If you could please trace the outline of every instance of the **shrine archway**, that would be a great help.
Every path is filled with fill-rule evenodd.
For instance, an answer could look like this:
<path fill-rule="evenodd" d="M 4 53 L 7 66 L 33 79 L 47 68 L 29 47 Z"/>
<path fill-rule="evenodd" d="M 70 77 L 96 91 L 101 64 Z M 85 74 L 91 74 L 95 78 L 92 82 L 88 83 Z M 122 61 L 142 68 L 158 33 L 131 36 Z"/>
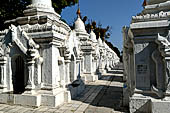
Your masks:
<path fill-rule="evenodd" d="M 13 58 L 12 59 L 12 79 L 14 94 L 20 94 L 24 92 L 25 90 L 25 85 L 26 87 L 25 80 L 26 79 L 25 72 L 25 67 L 24 60 L 22 56 L 19 55 Z"/>

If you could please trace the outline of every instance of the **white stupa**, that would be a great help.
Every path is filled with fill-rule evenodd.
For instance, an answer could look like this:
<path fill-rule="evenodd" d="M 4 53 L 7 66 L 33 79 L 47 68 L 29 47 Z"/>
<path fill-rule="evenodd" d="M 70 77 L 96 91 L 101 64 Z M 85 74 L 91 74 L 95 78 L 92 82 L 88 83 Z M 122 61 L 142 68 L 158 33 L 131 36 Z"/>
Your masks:
<path fill-rule="evenodd" d="M 80 15 L 80 7 L 77 12 L 77 16 L 78 14 L 77 19 L 74 24 L 75 26 L 75 31 L 78 32 L 86 32 L 85 27 L 85 25 L 83 21 L 81 20 Z"/>
<path fill-rule="evenodd" d="M 93 30 L 92 28 L 90 35 L 90 39 L 94 42 L 96 43 L 97 42 L 96 35 Z"/>

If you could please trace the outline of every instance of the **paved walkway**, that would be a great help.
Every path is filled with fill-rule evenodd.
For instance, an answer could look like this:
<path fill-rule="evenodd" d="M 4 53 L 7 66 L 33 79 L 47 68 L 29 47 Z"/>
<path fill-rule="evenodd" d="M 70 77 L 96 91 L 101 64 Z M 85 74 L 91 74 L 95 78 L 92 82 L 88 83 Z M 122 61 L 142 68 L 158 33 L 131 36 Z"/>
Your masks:
<path fill-rule="evenodd" d="M 121 107 L 122 101 L 122 89 L 123 85 L 122 80 L 122 70 L 117 70 L 115 71 L 111 71 L 108 73 L 102 76 L 101 80 L 99 80 L 95 82 L 87 83 L 85 90 L 82 94 L 70 103 L 68 103 L 56 108 L 42 106 L 38 108 L 34 108 L 19 106 L 14 106 L 2 104 L 0 104 L 0 113 L 126 113 L 126 109 Z"/>

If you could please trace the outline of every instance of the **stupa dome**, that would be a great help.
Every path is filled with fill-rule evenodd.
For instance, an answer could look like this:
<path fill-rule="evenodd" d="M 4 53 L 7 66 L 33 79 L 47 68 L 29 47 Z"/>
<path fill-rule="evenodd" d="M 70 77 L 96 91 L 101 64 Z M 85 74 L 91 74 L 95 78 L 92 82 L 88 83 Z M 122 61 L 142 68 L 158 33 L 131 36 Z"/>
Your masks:
<path fill-rule="evenodd" d="M 77 21 L 76 19 L 74 26 L 75 24 L 75 31 L 82 32 L 86 32 L 84 23 L 81 19 L 79 15 L 78 16 Z"/>
<path fill-rule="evenodd" d="M 98 44 L 101 46 L 103 46 L 103 42 L 99 36 L 98 40 Z"/>
<path fill-rule="evenodd" d="M 91 30 L 90 37 L 90 38 L 93 42 L 97 42 L 96 38 L 96 34 L 92 31 L 94 30 Z"/>

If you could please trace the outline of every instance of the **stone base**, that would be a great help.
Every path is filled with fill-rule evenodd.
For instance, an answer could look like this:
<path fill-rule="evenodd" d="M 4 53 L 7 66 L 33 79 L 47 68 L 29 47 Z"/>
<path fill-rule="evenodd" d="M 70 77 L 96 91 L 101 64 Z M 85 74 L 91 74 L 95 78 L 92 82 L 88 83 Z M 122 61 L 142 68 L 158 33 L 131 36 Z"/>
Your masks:
<path fill-rule="evenodd" d="M 156 100 L 152 100 L 152 113 L 170 113 L 170 101 L 164 101 Z"/>
<path fill-rule="evenodd" d="M 69 90 L 71 94 L 71 98 L 73 99 L 79 95 L 84 91 L 85 87 L 85 85 L 83 81 L 81 80 L 77 80 L 76 82 L 78 83 L 74 84 L 74 81 L 72 84 L 68 85 L 68 90 Z"/>
<path fill-rule="evenodd" d="M 98 77 L 99 80 L 102 76 L 102 74 L 101 73 L 97 73 Z"/>
<path fill-rule="evenodd" d="M 110 67 L 108 67 L 106 68 L 107 72 L 108 72 L 112 70 Z"/>
<path fill-rule="evenodd" d="M 124 75 L 123 77 L 123 81 L 126 82 L 127 80 L 127 76 Z"/>
<path fill-rule="evenodd" d="M 46 90 L 42 90 L 38 93 L 41 93 L 41 105 L 43 106 L 47 106 L 56 107 L 65 103 L 67 103 L 71 101 L 71 95 L 70 91 L 68 91 L 64 88 L 65 89 L 60 88 L 56 88 L 58 89 L 55 89 L 51 91 L 49 90 L 50 91 Z"/>
<path fill-rule="evenodd" d="M 23 94 L 25 95 L 14 95 L 14 104 L 26 106 L 32 106 L 37 107 L 41 105 L 41 95 L 27 95 Z"/>
<path fill-rule="evenodd" d="M 152 113 L 151 110 L 151 102 L 150 98 L 145 98 L 141 96 L 137 97 L 138 96 L 134 96 L 130 98 L 129 109 L 130 107 L 130 113 Z"/>
<path fill-rule="evenodd" d="M 130 113 L 169 113 L 170 109 L 170 101 L 166 101 L 159 99 L 155 99 L 151 97 L 139 95 L 134 94 L 136 95 L 132 97 L 131 96 L 129 105 L 130 107 Z"/>
<path fill-rule="evenodd" d="M 123 107 L 128 107 L 129 105 L 129 92 L 128 88 L 124 83 L 123 92 Z"/>
<path fill-rule="evenodd" d="M 71 92 L 69 91 L 65 91 L 64 95 L 65 103 L 67 103 L 71 102 Z"/>
<path fill-rule="evenodd" d="M 41 93 L 33 95 L 31 94 L 20 94 L 6 93 L 0 94 L 0 103 L 6 104 L 19 105 L 25 106 L 38 107 L 42 105 L 43 106 L 47 106 L 56 107 L 65 103 L 67 103 L 71 101 L 71 95 L 70 91 L 68 91 L 65 89 L 61 89 L 57 91 L 56 90 L 55 94 L 50 94 L 52 93 L 47 94 L 49 93 L 46 93 L 50 91 L 45 92 L 47 91 L 40 91 Z"/>
<path fill-rule="evenodd" d="M 41 100 L 41 96 L 39 95 L 23 95 L 8 93 L 3 93 L 5 94 L 0 94 L 0 103 L 6 104 L 10 104 L 14 105 L 12 104 L 27 106 L 32 106 L 36 107 L 40 106 Z"/>
<path fill-rule="evenodd" d="M 7 87 L 0 87 L 0 93 L 3 93 L 8 91 Z"/>
<path fill-rule="evenodd" d="M 13 104 L 14 102 L 14 95 L 9 93 L 10 94 L 0 94 L 0 103 L 5 104 Z"/>
<path fill-rule="evenodd" d="M 80 78 L 85 82 L 93 82 L 97 80 L 98 80 L 99 76 L 94 74 L 82 74 L 84 75 Z"/>
<path fill-rule="evenodd" d="M 107 70 L 103 69 L 99 69 L 98 72 L 98 73 L 105 74 L 107 73 Z"/>
<path fill-rule="evenodd" d="M 41 97 L 41 105 L 43 106 L 47 106 L 56 107 L 60 105 L 64 104 L 65 100 L 65 91 L 64 90 L 55 94 L 42 94 Z"/>

